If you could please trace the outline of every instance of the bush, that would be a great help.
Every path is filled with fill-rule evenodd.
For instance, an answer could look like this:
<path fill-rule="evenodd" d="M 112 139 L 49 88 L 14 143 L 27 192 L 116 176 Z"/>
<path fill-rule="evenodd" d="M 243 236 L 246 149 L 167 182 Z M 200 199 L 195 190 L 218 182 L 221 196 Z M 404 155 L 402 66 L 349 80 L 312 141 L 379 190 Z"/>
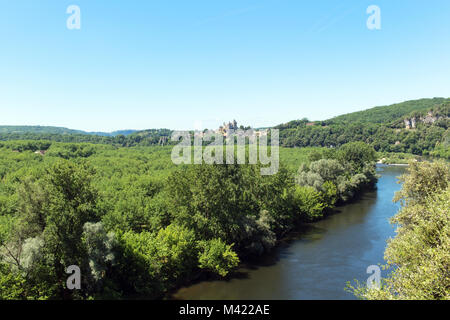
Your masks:
<path fill-rule="evenodd" d="M 409 202 L 420 202 L 425 200 L 429 196 L 435 193 L 439 190 L 445 189 L 450 183 L 450 174 L 449 165 L 441 160 L 436 162 L 410 162 L 407 174 L 401 176 L 400 180 L 403 184 L 402 189 L 396 194 L 395 201 L 401 201 L 405 204 Z"/>
<path fill-rule="evenodd" d="M 199 267 L 210 271 L 224 277 L 233 269 L 239 265 L 239 259 L 236 253 L 232 250 L 232 246 L 225 243 L 220 239 L 213 239 L 206 241 L 201 241 L 199 244 L 200 249 L 199 258 Z"/>
<path fill-rule="evenodd" d="M 326 206 L 323 200 L 322 194 L 315 189 L 315 188 L 307 186 L 296 186 L 294 193 L 294 199 L 296 206 L 302 215 L 301 217 L 307 220 L 315 220 L 322 217 L 324 210 Z"/>
<path fill-rule="evenodd" d="M 274 223 L 272 215 L 266 210 L 262 210 L 259 217 L 247 216 L 242 218 L 241 224 L 244 226 L 244 231 L 242 232 L 242 236 L 239 240 L 239 253 L 251 255 L 261 255 L 266 252 L 271 250 L 276 245 L 276 234 L 272 231 L 271 227 Z"/>
<path fill-rule="evenodd" d="M 322 159 L 311 163 L 309 168 L 310 172 L 318 174 L 324 181 L 328 181 L 335 182 L 340 175 L 344 174 L 344 168 L 341 163 L 337 160 L 333 159 Z"/>
<path fill-rule="evenodd" d="M 343 146 L 334 152 L 330 152 L 329 156 L 338 158 L 336 159 L 321 159 L 310 163 L 309 166 L 303 165 L 299 168 L 295 181 L 297 185 L 313 187 L 317 191 L 322 193 L 324 199 L 325 207 L 331 207 L 338 201 L 345 202 L 350 200 L 356 195 L 358 191 L 363 191 L 365 188 L 374 186 L 377 180 L 375 165 L 376 154 L 373 148 L 363 143 L 350 143 Z"/>
<path fill-rule="evenodd" d="M 136 233 L 129 231 L 119 236 L 120 244 L 122 252 L 119 265 L 121 275 L 119 281 L 127 282 L 130 291 L 134 293 L 148 295 L 154 297 L 160 297 L 168 290 L 184 281 L 189 274 L 197 267 L 197 246 L 193 231 L 183 227 L 171 224 L 166 228 L 159 231 L 157 235 L 144 231 L 140 233 Z"/>

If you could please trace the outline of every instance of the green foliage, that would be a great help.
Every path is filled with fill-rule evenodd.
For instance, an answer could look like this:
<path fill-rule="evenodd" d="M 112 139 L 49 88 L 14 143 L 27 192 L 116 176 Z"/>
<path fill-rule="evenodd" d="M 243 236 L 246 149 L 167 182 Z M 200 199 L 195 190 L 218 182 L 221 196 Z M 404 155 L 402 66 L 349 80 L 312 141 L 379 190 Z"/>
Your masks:
<path fill-rule="evenodd" d="M 122 289 L 124 294 L 129 296 L 134 294 L 140 296 L 146 296 L 150 298 L 155 298 L 160 297 L 165 288 L 163 283 L 158 278 L 161 268 L 161 262 L 153 259 L 153 255 L 156 250 L 155 245 L 155 235 L 146 231 L 139 233 L 129 231 L 122 234 L 118 233 L 119 245 L 118 265 L 114 269 L 114 281 L 118 283 Z"/>
<path fill-rule="evenodd" d="M 296 186 L 294 194 L 294 201 L 300 212 L 307 216 L 307 220 L 315 220 L 322 217 L 326 206 L 323 201 L 321 193 L 314 188 L 309 186 Z"/>
<path fill-rule="evenodd" d="M 44 207 L 44 214 L 46 215 L 45 228 L 43 232 L 46 244 L 52 255 L 52 264 L 59 264 L 58 270 L 55 270 L 57 279 L 65 278 L 64 271 L 64 266 L 68 266 L 74 264 L 81 266 L 85 255 L 85 249 L 82 243 L 80 235 L 82 235 L 85 223 L 90 222 L 96 222 L 99 218 L 97 206 L 97 191 L 92 187 L 91 180 L 94 172 L 84 165 L 75 165 L 71 162 L 59 161 L 47 171 L 44 181 L 48 202 Z"/>
<path fill-rule="evenodd" d="M 412 160 L 416 160 L 417 156 L 411 155 L 413 154 L 401 153 L 383 152 L 379 152 L 377 156 L 381 163 L 386 164 L 407 164 Z"/>
<path fill-rule="evenodd" d="M 448 268 L 450 259 L 450 217 L 448 213 L 450 206 L 450 189 L 449 182 L 450 166 L 444 162 L 432 163 L 410 163 L 409 174 L 402 177 L 403 185 L 402 190 L 396 195 L 396 199 L 402 202 L 402 208 L 391 221 L 398 226 L 396 238 L 389 240 L 385 253 L 387 264 L 384 268 L 391 271 L 390 275 L 382 281 L 382 289 L 368 289 L 360 286 L 356 288 L 350 287 L 359 298 L 378 300 L 382 299 L 419 300 L 450 300 L 450 276 Z"/>
<path fill-rule="evenodd" d="M 261 210 L 267 210 L 273 217 L 274 224 L 273 228 L 279 230 L 289 228 L 292 218 L 290 211 L 289 194 L 292 184 L 288 173 L 281 168 L 277 174 L 270 176 L 260 176 L 258 166 L 244 165 L 202 165 L 182 168 L 171 175 L 168 180 L 169 198 L 174 211 L 179 213 L 175 220 L 195 231 L 197 236 L 202 239 L 224 238 L 231 243 L 240 241 L 245 230 L 244 217 L 257 217 Z"/>
<path fill-rule="evenodd" d="M 195 235 L 193 231 L 181 226 L 172 224 L 167 227 L 159 231 L 155 239 L 156 248 L 155 257 L 162 265 L 162 276 L 167 278 L 170 281 L 176 281 L 189 274 L 196 265 L 196 249 Z"/>
<path fill-rule="evenodd" d="M 312 187 L 320 194 L 324 209 L 333 207 L 336 202 L 345 202 L 350 200 L 356 196 L 362 190 L 373 187 L 377 181 L 377 177 L 375 167 L 376 154 L 373 148 L 365 144 L 358 142 L 346 144 L 335 150 L 320 154 L 316 153 L 313 158 L 317 160 L 319 156 L 330 158 L 325 158 L 314 161 L 307 165 L 301 165 L 295 178 L 296 185 Z M 311 199 L 311 204 L 317 200 Z M 314 198 L 310 191 L 310 196 Z M 314 209 L 317 212 L 318 208 Z M 311 215 L 314 216 L 318 213 Z"/>
<path fill-rule="evenodd" d="M 301 167 L 299 170 L 298 174 L 296 177 L 296 183 L 301 186 L 308 186 L 312 187 L 318 191 L 321 190 L 322 186 L 325 182 L 323 178 L 317 173 L 309 171 L 309 167 Z"/>
<path fill-rule="evenodd" d="M 17 220 L 11 235 L 0 252 L 4 260 L 12 266 L 14 272 L 22 273 L 27 281 L 28 290 L 34 286 L 43 286 L 47 288 L 45 295 L 52 296 L 68 297 L 73 294 L 61 286 L 56 290 L 57 283 L 64 283 L 66 277 L 65 268 L 70 265 L 75 264 L 86 270 L 86 249 L 81 239 L 83 228 L 86 222 L 98 220 L 98 213 L 96 205 L 97 194 L 90 184 L 93 172 L 84 165 L 78 165 L 65 161 L 60 161 L 45 170 L 45 176 L 36 182 L 34 177 L 24 181 L 19 188 L 19 209 Z M 81 297 L 88 292 L 80 292 Z"/>
<path fill-rule="evenodd" d="M 430 151 L 430 155 L 434 157 L 438 157 L 443 159 L 450 160 L 450 146 L 447 146 L 440 144 L 431 152 Z"/>
<path fill-rule="evenodd" d="M 0 133 L 8 133 L 12 132 L 19 133 L 37 133 L 60 134 L 71 134 L 75 133 L 79 134 L 85 132 L 78 130 L 74 130 L 61 127 L 41 126 L 0 126 Z"/>
<path fill-rule="evenodd" d="M 170 160 L 170 129 L 154 129 L 137 132 L 91 133 L 52 127 L 0 127 L 0 299 L 76 299 L 99 298 L 162 298 L 175 287 L 188 282 L 203 272 L 226 276 L 245 258 L 271 250 L 279 239 L 302 222 L 319 219 L 337 204 L 351 200 L 367 188 L 373 187 L 377 179 L 374 161 L 387 155 L 387 161 L 404 161 L 412 156 L 403 154 L 430 155 L 448 158 L 449 99 L 435 98 L 376 108 L 320 122 L 313 122 L 303 119 L 278 126 L 283 146 L 303 148 L 280 148 L 281 167 L 276 175 L 260 176 L 260 165 L 200 165 L 176 167 Z M 397 267 L 379 292 L 358 291 L 366 298 L 391 298 L 448 299 L 448 241 L 449 173 L 447 164 L 437 162 L 432 164 L 410 163 L 410 175 L 402 177 L 404 184 L 396 199 L 402 201 L 402 209 L 393 221 L 399 225 L 398 236 L 389 243 L 386 254 L 390 267 Z M 65 267 L 74 264 L 80 266 L 82 274 L 82 290 L 70 291 L 65 288 Z M 404 128 L 404 120 L 415 119 L 416 127 L 411 129 Z"/>
<path fill-rule="evenodd" d="M 423 99 L 408 101 L 402 103 L 377 107 L 362 111 L 352 113 L 336 117 L 330 120 L 331 123 L 350 123 L 354 122 L 377 123 L 387 123 L 409 115 L 413 112 L 422 111 L 426 111 L 435 106 L 449 101 L 450 99 L 440 98 L 435 98 L 431 99 Z"/>
<path fill-rule="evenodd" d="M 83 227 L 82 241 L 86 249 L 87 256 L 93 282 L 97 282 L 104 278 L 109 266 L 115 262 L 115 254 L 114 250 L 116 245 L 116 241 L 114 232 L 106 232 L 101 222 L 94 223 L 86 222 Z"/>
<path fill-rule="evenodd" d="M 309 172 L 318 175 L 324 181 L 329 181 L 333 182 L 337 181 L 338 177 L 344 174 L 344 168 L 341 163 L 347 160 L 342 158 L 340 161 L 333 159 L 321 159 L 311 163 L 309 168 Z M 365 162 L 370 162 L 374 160 L 365 160 Z M 344 145 L 340 150 L 344 149 Z"/>
<path fill-rule="evenodd" d="M 327 121 L 311 123 L 314 125 L 306 125 L 306 122 L 300 121 L 278 126 L 280 130 L 280 140 L 282 145 L 288 147 L 325 147 L 334 148 L 350 142 L 363 142 L 382 152 L 408 153 L 418 155 L 431 155 L 447 157 L 445 151 L 448 146 L 445 142 L 450 122 L 450 100 L 441 98 L 410 101 L 395 105 L 382 107 L 378 107 L 363 111 L 340 116 Z M 415 128 L 407 128 L 404 120 L 414 120 Z M 319 153 L 313 153 L 311 161 L 320 159 Z"/>
<path fill-rule="evenodd" d="M 77 158 L 81 157 L 82 158 L 86 158 L 94 154 L 95 150 L 93 145 L 87 144 L 58 144 L 54 143 L 50 148 L 47 155 L 50 156 L 59 157 L 65 159 Z"/>
<path fill-rule="evenodd" d="M 367 164 L 375 162 L 377 158 L 375 150 L 370 146 L 362 142 L 351 142 L 344 145 L 337 151 L 336 158 L 342 163 L 349 163 L 352 167 L 352 171 L 357 173 L 361 173 Z"/>
<path fill-rule="evenodd" d="M 19 273 L 13 273 L 8 265 L 0 263 L 0 300 L 16 300 L 23 299 L 25 295 L 25 289 L 26 279 Z"/>
<path fill-rule="evenodd" d="M 276 227 L 275 218 L 266 210 L 262 210 L 259 214 L 259 216 L 246 216 L 241 218 L 242 232 L 238 243 L 242 257 L 242 253 L 253 256 L 259 256 L 266 252 L 269 252 L 276 244 L 277 236 L 274 225 Z"/>
<path fill-rule="evenodd" d="M 57 127 L 35 126 L 0 126 L 0 140 L 38 140 L 33 143 L 39 143 L 39 141 L 46 140 L 47 147 L 38 147 L 33 149 L 33 151 L 40 150 L 47 150 L 50 144 L 49 141 L 71 143 L 83 143 L 106 144 L 127 147 L 136 146 L 163 145 L 170 144 L 170 138 L 172 131 L 168 129 L 153 129 L 136 132 L 135 130 L 128 130 L 116 131 L 111 133 L 97 132 L 88 132 Z M 21 151 L 32 149 L 24 149 L 19 147 L 15 149 Z M 0 142 L 0 147 L 2 146 Z"/>
<path fill-rule="evenodd" d="M 27 140 L 22 141 L 18 141 L 4 142 L 0 142 L 0 146 L 9 150 L 13 150 L 17 152 L 31 151 L 34 152 L 40 150 L 48 150 L 52 144 L 52 142 L 43 140 L 39 141 L 25 141 Z"/>
<path fill-rule="evenodd" d="M 400 177 L 400 182 L 403 183 L 402 189 L 396 193 L 394 200 L 399 201 L 404 205 L 411 203 L 419 203 L 425 201 L 430 195 L 434 194 L 440 190 L 444 190 L 450 183 L 450 173 L 448 164 L 442 161 L 438 161 L 434 162 L 410 162 L 407 174 Z"/>
<path fill-rule="evenodd" d="M 450 128 L 447 128 L 447 129 L 441 142 L 438 143 L 435 148 L 429 155 L 434 156 L 449 160 L 450 158 Z"/>
<path fill-rule="evenodd" d="M 236 253 L 232 249 L 232 245 L 227 245 L 220 239 L 214 239 L 206 241 L 201 241 L 199 244 L 200 248 L 199 259 L 199 267 L 210 271 L 218 274 L 223 277 L 224 277 L 233 269 L 239 264 L 239 259 Z"/>
<path fill-rule="evenodd" d="M 331 181 L 326 181 L 322 186 L 321 194 L 323 202 L 325 206 L 325 208 L 333 208 L 336 203 L 338 200 L 338 191 L 336 185 Z"/>
<path fill-rule="evenodd" d="M 146 231 L 140 233 L 136 233 L 129 231 L 120 236 L 120 245 L 122 249 L 117 269 L 119 277 L 118 281 L 123 282 L 124 289 L 128 291 L 128 294 L 143 294 L 154 298 L 158 297 L 175 285 L 183 281 L 197 266 L 197 246 L 193 232 L 186 228 L 175 225 L 171 225 L 166 228 L 159 231 L 157 235 Z"/>
<path fill-rule="evenodd" d="M 130 136 L 104 137 L 115 140 L 114 144 L 67 143 L 52 141 L 42 146 L 39 141 L 14 141 L 0 142 L 0 293 L 2 297 L 22 299 L 74 299 L 163 298 L 173 289 L 203 274 L 226 276 L 237 266 L 240 260 L 270 251 L 282 237 L 299 223 L 318 218 L 340 199 L 338 185 L 342 177 L 350 183 L 355 175 L 349 163 L 341 164 L 336 160 L 336 149 L 280 149 L 281 165 L 276 175 L 264 176 L 260 174 L 261 165 L 198 165 L 176 167 L 170 160 L 171 146 L 133 147 L 117 147 L 129 144 L 132 136 L 139 140 L 138 133 Z M 322 181 L 303 198 L 296 193 L 295 172 L 301 163 Z M 65 288 L 66 267 L 73 264 L 81 268 L 82 279 L 81 290 L 72 291 Z M 312 153 L 320 155 L 317 162 L 309 160 Z M 146 143 L 144 135 L 138 143 Z"/>

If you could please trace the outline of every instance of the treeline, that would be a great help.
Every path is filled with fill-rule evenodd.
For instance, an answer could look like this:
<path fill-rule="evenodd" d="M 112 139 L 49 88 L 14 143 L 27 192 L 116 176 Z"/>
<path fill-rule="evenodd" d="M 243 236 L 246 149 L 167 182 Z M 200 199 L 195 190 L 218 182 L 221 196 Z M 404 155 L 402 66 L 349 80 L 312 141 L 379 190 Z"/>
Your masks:
<path fill-rule="evenodd" d="M 376 151 L 383 152 L 406 153 L 450 159 L 449 131 L 450 123 L 450 99 L 439 98 L 409 101 L 389 106 L 377 107 L 362 111 L 348 114 L 324 121 L 311 122 L 307 119 L 296 120 L 274 127 L 280 130 L 280 144 L 285 147 L 338 147 L 350 142 L 363 142 L 371 145 Z M 153 129 L 134 132 L 130 130 L 121 132 L 130 134 L 125 135 L 121 134 L 88 133 L 64 128 L 48 127 L 22 127 L 0 126 L 0 141 L 25 140 L 45 141 L 72 143 L 108 144 L 117 147 L 126 147 L 164 145 L 173 145 L 178 142 L 171 141 L 172 130 L 166 129 Z"/>
<path fill-rule="evenodd" d="M 136 132 L 136 130 L 121 130 L 110 132 L 86 132 L 86 131 L 70 129 L 62 127 L 48 126 L 18 126 L 4 125 L 0 125 L 0 133 L 3 134 L 7 133 L 24 134 L 28 134 L 32 133 L 39 134 L 55 134 L 59 135 L 70 134 L 92 135 L 107 136 L 128 135 Z"/>
<path fill-rule="evenodd" d="M 241 260 L 264 253 L 272 249 L 280 239 L 299 224 L 321 218 L 339 202 L 348 201 L 377 182 L 374 166 L 375 150 L 363 143 L 351 143 L 338 149 L 308 150 L 308 160 L 296 173 L 285 168 L 283 157 L 279 172 L 271 176 L 260 176 L 260 165 L 187 165 L 175 168 L 170 161 L 170 147 L 130 148 L 80 144 L 75 151 L 72 145 L 60 144 L 60 148 L 74 152 L 76 156 L 68 156 L 65 152 L 53 150 L 53 144 L 44 156 L 28 151 L 17 153 L 4 147 L 0 151 L 0 299 L 15 299 L 159 298 L 164 297 L 174 288 L 200 276 L 225 277 L 234 271 Z M 71 265 L 80 266 L 82 277 L 81 290 L 68 290 L 65 286 L 66 268 Z"/>
<path fill-rule="evenodd" d="M 280 130 L 280 137 L 281 145 L 287 147 L 306 147 L 310 146 L 321 147 L 337 147 L 350 142 L 361 141 L 374 147 L 376 151 L 384 152 L 409 153 L 417 155 L 428 155 L 441 156 L 447 158 L 449 150 L 448 139 L 450 123 L 450 102 L 445 103 L 425 111 L 416 111 L 399 118 L 392 120 L 388 113 L 386 122 L 379 123 L 375 120 L 370 122 L 371 117 L 364 120 L 363 115 L 371 116 L 373 112 L 368 112 L 376 108 L 356 114 L 352 117 L 348 116 L 339 117 L 328 121 L 309 123 L 306 119 L 277 126 Z M 415 119 L 415 128 L 406 129 L 404 119 Z"/>
<path fill-rule="evenodd" d="M 0 132 L 0 141 L 14 141 L 23 140 L 46 141 L 70 143 L 82 143 L 103 144 L 107 144 L 120 147 L 149 146 L 154 145 L 162 145 L 173 144 L 170 140 L 172 131 L 168 129 L 152 129 L 133 133 L 126 135 L 120 134 L 113 136 L 109 136 L 92 134 L 69 132 L 60 133 L 32 131 L 17 132 L 13 131 Z"/>
<path fill-rule="evenodd" d="M 401 203 L 401 210 L 390 221 L 397 226 L 396 237 L 389 241 L 385 252 L 385 259 L 388 263 L 385 267 L 390 273 L 387 278 L 381 280 L 381 288 L 369 288 L 357 283 L 356 288 L 349 284 L 348 288 L 362 299 L 379 300 L 450 300 L 450 272 L 449 268 L 450 258 L 450 167 L 448 163 L 442 162 L 425 162 L 419 163 L 411 162 L 407 173 L 401 177 L 402 189 L 396 195 L 394 200 Z"/>
<path fill-rule="evenodd" d="M 9 133 L 15 133 L 22 134 L 26 133 L 49 134 L 87 134 L 86 132 L 79 130 L 75 130 L 62 127 L 42 126 L 10 126 L 0 125 L 0 134 Z"/>

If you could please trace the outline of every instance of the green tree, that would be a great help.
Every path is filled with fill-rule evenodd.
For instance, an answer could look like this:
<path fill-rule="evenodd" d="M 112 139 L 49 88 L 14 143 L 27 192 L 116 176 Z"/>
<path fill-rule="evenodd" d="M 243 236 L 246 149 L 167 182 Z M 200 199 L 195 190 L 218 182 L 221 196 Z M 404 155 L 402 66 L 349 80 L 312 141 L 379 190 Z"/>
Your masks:
<path fill-rule="evenodd" d="M 323 216 L 324 210 L 327 207 L 323 200 L 322 194 L 314 188 L 309 186 L 295 186 L 294 198 L 295 204 L 299 211 L 306 220 L 315 220 Z"/>
<path fill-rule="evenodd" d="M 336 155 L 337 159 L 342 162 L 346 162 L 352 165 L 353 169 L 356 173 L 360 173 L 367 164 L 370 163 L 375 162 L 377 158 L 375 150 L 369 145 L 363 142 L 351 142 L 340 147 Z"/>
<path fill-rule="evenodd" d="M 20 190 L 20 209 L 18 223 L 15 227 L 13 235 L 3 247 L 2 254 L 14 267 L 15 271 L 24 274 L 30 287 L 37 285 L 43 285 L 48 289 L 45 293 L 48 297 L 69 298 L 73 297 L 73 292 L 65 288 L 66 268 L 71 265 L 79 265 L 84 274 L 88 274 L 88 264 L 86 248 L 82 241 L 83 227 L 89 221 L 96 222 L 99 218 L 97 207 L 97 193 L 90 183 L 94 172 L 85 165 L 79 165 L 66 161 L 59 161 L 47 169 L 44 176 L 39 181 L 33 182 L 26 179 Z M 86 296 L 88 292 L 80 291 L 81 296 Z"/>
<path fill-rule="evenodd" d="M 226 244 L 220 239 L 214 239 L 206 241 L 201 241 L 199 245 L 200 246 L 199 261 L 199 267 L 210 271 L 218 274 L 223 277 L 224 277 L 233 269 L 239 264 L 239 259 L 236 253 L 232 251 L 232 246 Z"/>

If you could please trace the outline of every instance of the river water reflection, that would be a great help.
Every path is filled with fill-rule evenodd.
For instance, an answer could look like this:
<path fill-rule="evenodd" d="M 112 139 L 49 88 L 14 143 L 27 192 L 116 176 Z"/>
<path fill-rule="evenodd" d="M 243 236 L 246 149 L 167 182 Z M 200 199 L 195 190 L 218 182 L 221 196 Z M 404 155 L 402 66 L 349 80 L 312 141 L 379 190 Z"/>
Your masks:
<path fill-rule="evenodd" d="M 388 221 L 397 211 L 399 206 L 391 201 L 395 192 L 400 189 L 397 177 L 405 171 L 405 166 L 378 166 L 378 171 L 381 176 L 378 182 L 376 191 L 365 193 L 359 201 L 338 208 L 334 214 L 321 221 L 307 225 L 294 239 L 282 244 L 271 254 L 266 256 L 260 261 L 239 270 L 238 276 L 228 281 L 204 281 L 181 289 L 172 296 L 176 299 L 321 299 L 356 299 L 353 295 L 344 290 L 347 281 L 359 280 L 365 283 L 368 276 L 365 271 L 369 265 L 384 264 L 383 257 L 387 238 L 395 236 L 394 227 Z"/>

